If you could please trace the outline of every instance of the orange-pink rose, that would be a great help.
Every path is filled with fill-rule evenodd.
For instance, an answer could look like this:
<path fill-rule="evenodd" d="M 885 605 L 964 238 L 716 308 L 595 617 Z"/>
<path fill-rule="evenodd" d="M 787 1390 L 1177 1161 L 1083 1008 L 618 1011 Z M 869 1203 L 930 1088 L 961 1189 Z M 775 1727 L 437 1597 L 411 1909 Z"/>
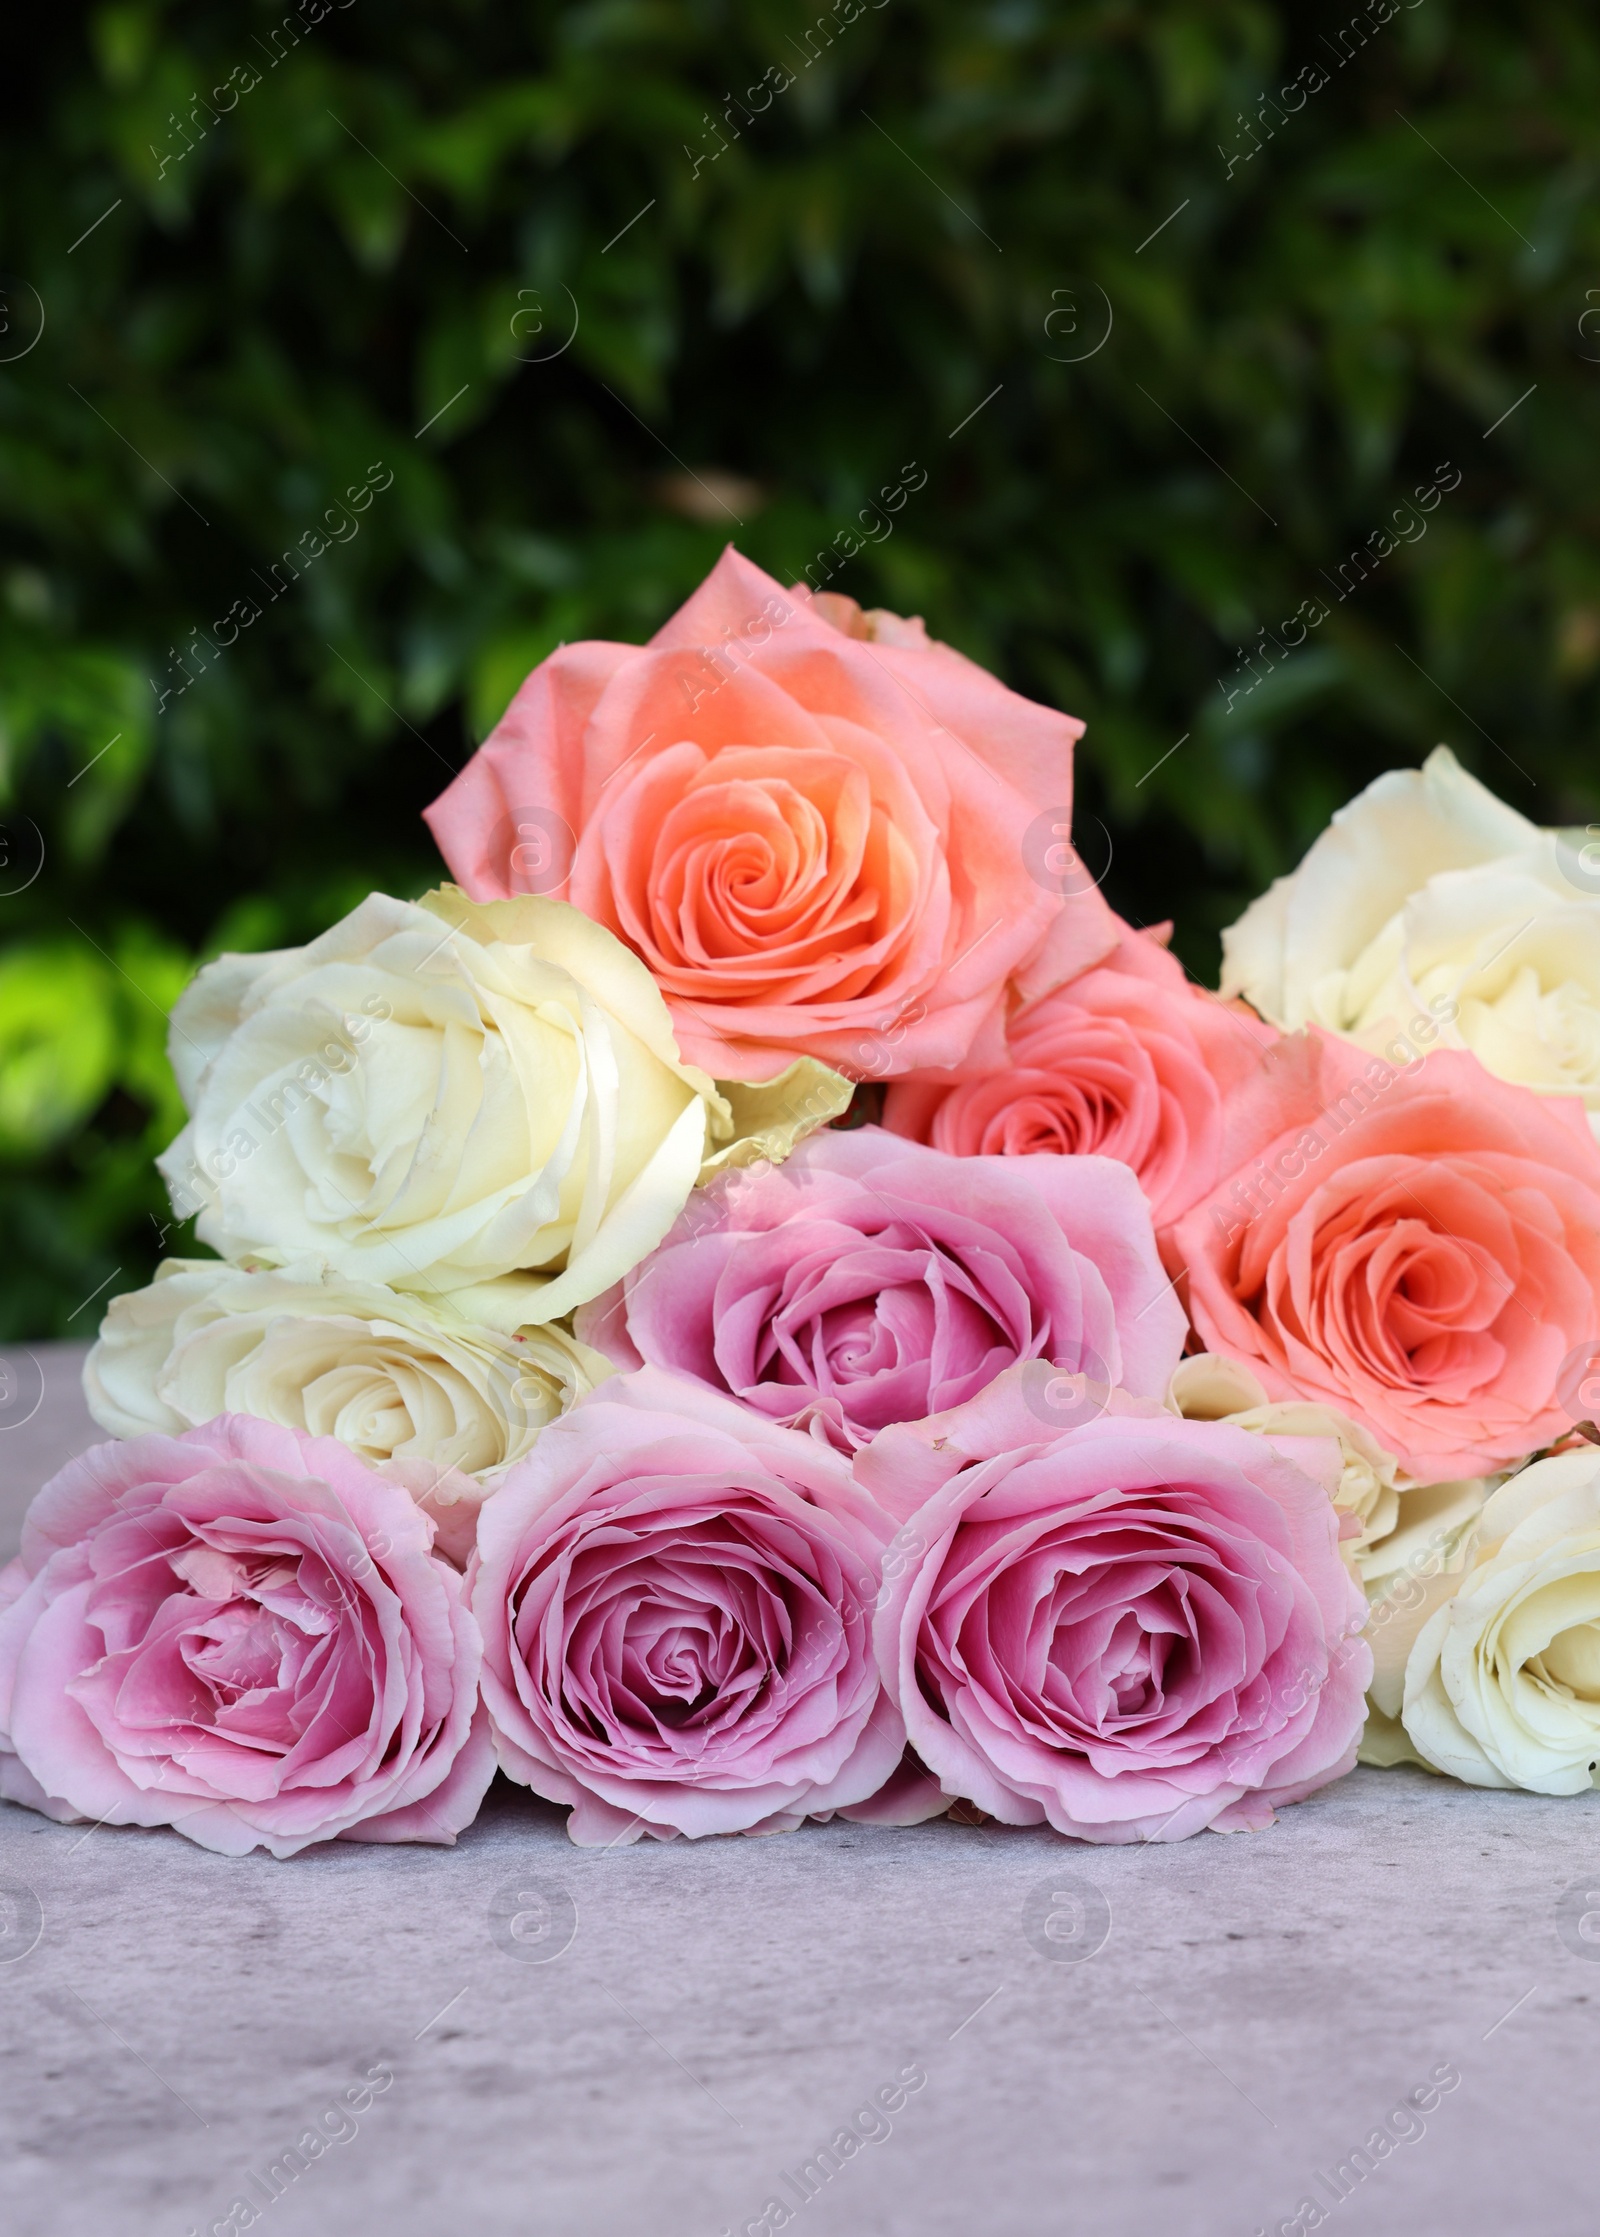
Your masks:
<path fill-rule="evenodd" d="M 1550 1099 L 1493 1077 L 1469 1054 L 1442 1049 L 1422 1058 L 1408 1042 L 1391 1042 L 1392 1064 L 1317 1030 L 1283 1044 L 1278 1107 L 1241 1166 L 1169 1231 L 1169 1246 L 1186 1270 L 1190 1313 L 1207 1349 L 1250 1363 L 1275 1399 L 1298 1397 L 1333 1406 L 1364 1424 L 1420 1484 L 1483 1474 L 1520 1460 L 1572 1428 L 1558 1388 L 1564 1361 L 1600 1333 L 1600 1152 L 1579 1099 Z M 1292 1060 L 1303 1045 L 1315 1063 Z"/>
<path fill-rule="evenodd" d="M 980 1049 L 1002 1062 L 1006 986 L 1032 1001 L 1094 962 L 1114 945 L 1115 923 L 1066 842 L 1077 719 L 1027 701 L 911 621 L 779 584 L 729 548 L 701 588 L 645 647 L 587 641 L 565 646 L 536 667 L 485 744 L 427 814 L 453 875 L 479 901 L 529 890 L 569 900 L 615 933 L 649 966 L 670 1007 L 682 1055 L 720 1079 L 769 1080 L 803 1054 L 868 1078 L 961 1064 Z"/>
<path fill-rule="evenodd" d="M 887 1129 L 958 1155 L 1099 1154 L 1128 1164 L 1140 1181 L 1158 1227 L 1170 1222 L 1213 1187 L 1249 1143 L 1254 1111 L 1269 1088 L 1264 1059 L 1280 1037 L 1239 1004 L 1226 1003 L 1190 982 L 1179 963 L 1152 934 L 1119 924 L 1120 943 L 1107 960 L 1014 1014 L 1007 1028 L 1007 1060 L 1001 1067 L 956 1078 L 931 1073 L 892 1085 L 882 1120 Z"/>

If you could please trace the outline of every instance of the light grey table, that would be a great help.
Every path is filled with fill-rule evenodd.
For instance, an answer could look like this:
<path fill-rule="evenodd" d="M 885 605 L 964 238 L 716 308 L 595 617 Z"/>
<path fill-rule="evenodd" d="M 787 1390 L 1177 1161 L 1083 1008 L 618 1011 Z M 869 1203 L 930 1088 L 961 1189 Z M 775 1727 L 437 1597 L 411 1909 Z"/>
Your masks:
<path fill-rule="evenodd" d="M 130 2237 L 224 2230 L 540 2237 L 700 2237 L 790 2226 L 806 2237 L 1273 2232 L 1308 2198 L 1341 2231 L 1593 2237 L 1600 2080 L 1600 1946 L 1578 1930 L 1600 1863 L 1596 1805 L 1476 1793 L 1409 1773 L 1361 1772 L 1259 1834 L 1116 1851 L 1071 1847 L 1038 1833 L 944 1823 L 903 1833 L 815 1826 L 793 1836 L 581 1852 L 567 1844 L 558 1813 L 501 1788 L 455 1852 L 335 1846 L 288 1864 L 212 1857 L 173 1834 L 66 1828 L 0 1805 L 0 1990 L 6 2226 L 31 2237 Z M 43 1474 L 94 1437 L 76 1389 L 77 1348 L 34 1346 L 46 1393 L 34 1420 L 0 1431 L 5 1519 L 13 1525 Z M 1437 2067 L 1461 2077 L 1368 2172 L 1350 2152 Z M 876 2139 L 827 2161 L 816 2156 L 861 2109 Z M 869 2107 L 907 2069 L 926 2076 L 886 2118 Z M 320 2154 L 292 2150 L 321 2119 L 330 2138 Z M 364 2105 L 358 2085 L 375 2069 L 394 2078 Z"/>

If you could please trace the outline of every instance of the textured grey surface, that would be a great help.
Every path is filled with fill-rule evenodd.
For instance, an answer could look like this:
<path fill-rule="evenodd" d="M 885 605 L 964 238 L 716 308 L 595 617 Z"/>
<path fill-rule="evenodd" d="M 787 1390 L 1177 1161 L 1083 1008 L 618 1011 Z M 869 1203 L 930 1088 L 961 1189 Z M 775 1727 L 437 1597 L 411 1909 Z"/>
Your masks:
<path fill-rule="evenodd" d="M 22 1518 L 29 1501 L 48 1476 L 66 1460 L 104 1437 L 90 1417 L 82 1392 L 81 1372 L 87 1344 L 38 1343 L 0 1349 L 0 1560 L 9 1559 L 18 1545 Z"/>
<path fill-rule="evenodd" d="M 711 2236 L 744 2230 L 775 2197 L 804 2234 L 1272 2232 L 1309 2196 L 1340 2231 L 1592 2233 L 1600 2100 L 1600 1972 L 1576 1926 L 1586 1885 L 1600 1886 L 1600 1825 L 1593 1803 L 1476 1794 L 1410 1773 L 1362 1772 L 1258 1834 L 1128 1851 L 1074 1849 L 1039 1834 L 942 1824 L 894 1834 L 837 1825 L 783 1837 L 575 1852 L 555 1813 L 501 1788 L 456 1852 L 335 1847 L 286 1864 L 210 1857 L 172 1834 L 62 1828 L 0 1804 L 0 2129 L 6 2226 L 41 2237 L 262 2227 L 263 2231 Z M 76 1353 L 34 1346 L 48 1382 L 42 1417 L 0 1435 L 8 1516 L 56 1457 L 92 1439 L 72 1400 Z M 1320 2179 L 1442 2062 L 1461 2082 L 1338 2206 Z M 928 2078 L 803 2207 L 784 2179 L 908 2065 Z M 1076 1884 L 1088 1920 L 1103 1896 L 1111 1930 L 1090 1958 L 1048 1959 L 1024 1928 Z M 395 2079 L 297 2174 L 280 2156 L 373 2066 Z M 261 2180 L 285 2168 L 275 2204 Z"/>

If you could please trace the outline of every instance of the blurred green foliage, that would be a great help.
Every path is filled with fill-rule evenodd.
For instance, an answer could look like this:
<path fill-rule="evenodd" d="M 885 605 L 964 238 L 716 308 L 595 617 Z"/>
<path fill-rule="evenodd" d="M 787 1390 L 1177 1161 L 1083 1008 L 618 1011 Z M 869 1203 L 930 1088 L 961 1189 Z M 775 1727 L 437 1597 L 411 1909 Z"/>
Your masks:
<path fill-rule="evenodd" d="M 1594 738 L 1599 657 L 1600 27 L 1565 0 L 1382 0 L 1307 9 L 1236 0 L 359 0 L 286 7 L 117 0 L 34 20 L 0 86 L 0 857 L 0 1335 L 88 1332 L 107 1295 L 147 1278 L 169 1217 L 148 1160 L 180 1118 L 161 1056 L 164 1011 L 198 956 L 307 938 L 372 885 L 418 891 L 438 869 L 418 812 L 494 720 L 527 667 L 563 638 L 646 635 L 703 575 L 727 537 L 787 581 L 831 544 L 839 590 L 925 618 L 1016 686 L 1088 718 L 1077 783 L 1081 848 L 1129 915 L 1178 918 L 1180 951 L 1208 974 L 1218 929 L 1370 776 L 1447 738 L 1505 797 L 1547 823 L 1600 812 Z M 1460 484 L 1343 602 L 1329 579 L 1443 460 Z M 929 476 L 883 537 L 844 561 L 859 508 L 913 458 Z M 1330 614 L 1287 659 L 1260 638 L 1321 597 Z"/>

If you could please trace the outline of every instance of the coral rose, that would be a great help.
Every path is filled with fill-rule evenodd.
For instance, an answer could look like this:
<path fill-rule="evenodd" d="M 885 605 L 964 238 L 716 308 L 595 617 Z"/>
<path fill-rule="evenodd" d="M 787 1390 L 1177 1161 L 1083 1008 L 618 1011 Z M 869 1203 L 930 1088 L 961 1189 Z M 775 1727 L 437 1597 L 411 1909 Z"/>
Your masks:
<path fill-rule="evenodd" d="M 957 1412 L 887 1430 L 854 1461 L 859 1480 L 908 1519 L 887 1552 L 874 1640 L 887 1691 L 904 1716 L 908 1739 L 946 1797 L 964 1797 L 1007 1824 L 1041 1824 L 1086 1841 L 1119 1843 L 1268 1826 L 1276 1807 L 1301 1799 L 1354 1765 L 1371 1657 L 1358 1638 L 1366 1603 L 1339 1556 L 1337 1519 L 1326 1492 L 1339 1463 L 1332 1440 L 1279 1440 L 1223 1424 L 1185 1421 L 1124 1398 L 1087 1425 L 1058 1433 L 1042 1422 L 1026 1368 L 1009 1372 Z M 944 1803 L 906 1791 L 899 1815 L 912 1821 Z"/>
<path fill-rule="evenodd" d="M 1119 1159 L 1136 1173 L 1159 1227 L 1180 1215 L 1228 1169 L 1230 1145 L 1248 1136 L 1254 1101 L 1264 1088 L 1262 1057 L 1278 1036 L 1239 1005 L 1227 1004 L 1193 984 L 1176 959 L 1149 933 L 1123 926 L 1117 948 L 1106 961 L 1017 1012 L 1008 1023 L 1004 1066 L 952 1081 L 928 1073 L 890 1086 L 882 1119 L 888 1129 L 958 1155 L 1099 1154 Z"/>
<path fill-rule="evenodd" d="M 623 1367 L 648 1362 L 738 1399 L 772 1421 L 808 1427 L 847 1453 L 890 1422 L 919 1418 L 962 1402 L 1019 1359 L 1041 1362 L 1154 1397 L 1164 1390 L 1184 1342 L 1184 1314 L 1158 1260 L 1148 1208 L 1131 1173 L 1108 1158 L 955 1158 L 867 1127 L 812 1136 L 782 1167 L 737 1172 L 699 1196 L 653 1256 L 580 1315 L 579 1336 Z"/>
<path fill-rule="evenodd" d="M 792 1829 L 807 1815 L 867 1799 L 894 1773 L 903 1751 L 903 1726 L 882 1698 L 869 1635 L 887 1520 L 853 1483 L 846 1463 L 815 1440 L 775 1426 L 696 1386 L 648 1370 L 612 1381 L 545 1433 L 534 1452 L 510 1471 L 483 1511 L 468 1590 L 485 1638 L 484 1690 L 502 1768 L 543 1797 L 573 1805 L 568 1831 L 583 1846 L 636 1838 Z"/>
<path fill-rule="evenodd" d="M 1078 720 L 1025 700 L 913 622 L 863 615 L 851 600 L 781 586 L 730 548 L 695 595 L 644 647 L 586 641 L 561 648 L 530 674 L 490 738 L 427 814 L 442 853 L 464 888 L 483 900 L 529 890 L 569 899 L 641 956 L 667 999 L 684 1058 L 723 1079 L 766 1080 L 803 1052 L 873 1078 L 962 1062 L 980 1039 L 998 1059 L 1006 981 L 1034 998 L 1099 958 L 1115 939 L 1108 910 L 1064 846 Z"/>
<path fill-rule="evenodd" d="M 472 1821 L 494 1770 L 486 1720 L 476 1713 L 481 1644 L 456 1572 L 431 1552 L 433 1528 L 401 1484 L 334 1441 L 235 1415 L 173 1437 L 151 1436 L 92 1448 L 44 1486 L 25 1518 L 22 1553 L 0 1576 L 0 1794 L 62 1820 L 174 1828 L 202 1847 L 237 1856 L 259 1847 L 284 1858 L 327 1838 L 450 1842 Z"/>
<path fill-rule="evenodd" d="M 1571 1427 L 1556 1386 L 1563 1359 L 1600 1328 L 1600 1151 L 1576 1099 L 1548 1100 L 1494 1078 L 1469 1054 L 1446 1050 L 1390 1064 L 1313 1029 L 1306 1042 L 1315 1065 L 1282 1068 L 1283 1095 L 1253 1157 L 1169 1231 L 1168 1245 L 1187 1271 L 1190 1312 L 1206 1347 L 1252 1366 L 1273 1400 L 1301 1399 L 1352 1414 L 1420 1485 L 1481 1476 L 1518 1461 Z"/>

